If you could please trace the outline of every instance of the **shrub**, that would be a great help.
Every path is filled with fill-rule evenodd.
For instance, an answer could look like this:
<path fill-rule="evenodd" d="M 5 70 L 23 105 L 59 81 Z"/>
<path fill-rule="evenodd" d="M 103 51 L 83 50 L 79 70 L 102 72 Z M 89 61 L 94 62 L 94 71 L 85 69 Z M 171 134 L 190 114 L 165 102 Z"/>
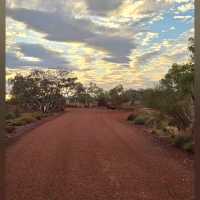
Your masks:
<path fill-rule="evenodd" d="M 14 119 L 16 116 L 14 112 L 8 112 L 5 117 L 7 120 L 12 119 Z"/>
<path fill-rule="evenodd" d="M 9 127 L 10 126 L 22 126 L 32 122 L 36 121 L 36 118 L 35 118 L 29 114 L 27 113 L 24 114 L 20 117 L 13 119 L 7 121 Z"/>
<path fill-rule="evenodd" d="M 128 119 L 138 122 L 140 124 L 145 124 L 147 127 L 159 129 L 163 130 L 168 124 L 168 122 L 166 118 L 160 113 L 156 111 L 154 111 L 150 109 L 143 109 L 138 111 L 138 115 L 137 116 L 132 114 L 132 115 L 129 116 Z"/>
<path fill-rule="evenodd" d="M 148 119 L 147 119 L 145 124 L 149 127 L 152 128 L 156 128 L 156 121 L 154 117 L 150 116 L 148 116 Z"/>
<path fill-rule="evenodd" d="M 36 118 L 35 118 L 31 116 L 26 116 L 22 117 L 22 119 L 23 120 L 27 123 L 30 123 L 36 121 Z"/>
<path fill-rule="evenodd" d="M 179 131 L 177 127 L 171 126 L 166 126 L 163 130 L 166 134 L 170 135 L 172 138 L 176 137 L 179 133 Z"/>
<path fill-rule="evenodd" d="M 43 113 L 39 112 L 33 112 L 35 113 L 31 113 L 31 116 L 37 119 L 37 120 L 41 120 L 45 115 Z"/>
<path fill-rule="evenodd" d="M 15 127 L 13 126 L 7 125 L 6 128 L 6 132 L 8 133 L 12 133 L 15 129 Z"/>
<path fill-rule="evenodd" d="M 137 117 L 133 114 L 130 114 L 127 119 L 129 121 L 135 121 L 133 120 Z"/>
<path fill-rule="evenodd" d="M 188 141 L 190 142 L 186 142 L 183 146 L 183 149 L 188 152 L 191 153 L 195 152 L 194 151 L 194 145 L 192 141 Z"/>
<path fill-rule="evenodd" d="M 145 124 L 147 120 L 147 116 L 141 115 L 137 116 L 134 120 L 134 124 L 139 125 L 145 125 Z"/>
<path fill-rule="evenodd" d="M 188 135 L 178 135 L 173 138 L 173 142 L 177 147 L 184 148 L 184 145 L 187 143 L 192 143 L 192 137 Z M 186 147 L 187 149 L 187 144 Z"/>
<path fill-rule="evenodd" d="M 10 126 L 21 126 L 26 124 L 26 122 L 21 118 L 17 118 L 12 120 L 7 121 L 9 127 Z"/>

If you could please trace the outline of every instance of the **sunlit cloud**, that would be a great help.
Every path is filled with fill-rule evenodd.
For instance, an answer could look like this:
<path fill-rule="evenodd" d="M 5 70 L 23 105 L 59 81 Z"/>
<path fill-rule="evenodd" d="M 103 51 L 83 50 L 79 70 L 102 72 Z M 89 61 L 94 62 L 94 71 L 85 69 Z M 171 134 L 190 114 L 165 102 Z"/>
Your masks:
<path fill-rule="evenodd" d="M 183 20 L 181 21 L 186 21 L 193 18 L 191 17 L 193 16 L 187 15 L 177 15 L 179 16 L 174 16 L 174 19 Z"/>
<path fill-rule="evenodd" d="M 176 13 L 183 13 L 194 9 L 194 2 L 189 2 L 191 1 L 188 2 L 177 7 L 177 9 Z"/>
<path fill-rule="evenodd" d="M 142 88 L 151 87 L 159 80 L 163 77 L 171 65 L 175 62 L 186 62 L 188 58 L 187 45 L 187 41 L 189 37 L 194 35 L 193 24 L 193 19 L 194 11 L 193 0 L 139 0 L 135 1 L 129 0 L 71 0 L 49 1 L 33 0 L 29 1 L 21 0 L 7 0 L 6 39 L 6 61 L 8 72 L 7 77 L 11 77 L 18 71 L 25 73 L 32 69 L 52 69 L 63 68 L 72 72 L 74 76 L 78 77 L 80 81 L 87 85 L 92 81 L 98 85 L 107 89 L 119 84 L 123 84 L 127 88 Z"/>

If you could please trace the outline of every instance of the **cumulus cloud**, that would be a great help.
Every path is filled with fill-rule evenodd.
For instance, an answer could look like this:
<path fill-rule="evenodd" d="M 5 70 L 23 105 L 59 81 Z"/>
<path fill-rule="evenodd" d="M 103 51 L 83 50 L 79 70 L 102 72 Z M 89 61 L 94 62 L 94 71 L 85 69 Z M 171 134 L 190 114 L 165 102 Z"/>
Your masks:
<path fill-rule="evenodd" d="M 150 51 L 152 52 L 145 53 L 139 56 L 136 61 L 135 64 L 139 66 L 143 66 L 148 63 L 153 59 L 157 59 L 158 56 L 160 56 L 161 52 L 160 50 L 156 50 L 154 51 Z"/>
<path fill-rule="evenodd" d="M 176 15 L 178 16 L 174 16 L 174 19 L 185 21 L 186 21 L 193 18 L 191 15 Z"/>
<path fill-rule="evenodd" d="M 93 14 L 98 15 L 96 14 L 100 15 L 104 15 L 111 11 L 115 10 L 116 9 L 121 5 L 123 1 L 121 0 L 100 0 L 102 1 L 96 0 L 85 0 L 88 6 L 88 7 Z"/>
<path fill-rule="evenodd" d="M 90 24 L 89 21 L 78 19 L 78 20 L 71 18 L 65 18 L 57 13 L 46 12 L 33 10 L 30 10 L 22 8 L 18 8 L 16 9 L 7 9 L 7 15 L 12 18 L 16 20 L 20 21 L 24 23 L 29 27 L 27 28 L 33 29 L 39 32 L 45 33 L 47 39 L 57 41 L 81 41 L 91 37 L 94 35 L 89 29 Z"/>
<path fill-rule="evenodd" d="M 45 34 L 47 40 L 57 41 L 64 42 L 76 42 L 85 43 L 94 47 L 95 48 L 103 49 L 107 51 L 112 57 L 112 59 L 117 58 L 114 62 L 118 62 L 120 56 L 121 58 L 120 62 L 126 61 L 126 56 L 134 46 L 129 38 L 109 35 L 103 35 L 97 34 L 92 31 L 93 24 L 88 20 L 83 19 L 65 18 L 61 16 L 56 13 L 51 13 L 33 10 L 21 9 L 8 9 L 7 12 L 8 16 L 14 19 L 22 22 L 26 24 L 28 28 L 30 28 Z"/>
<path fill-rule="evenodd" d="M 183 2 L 182 3 L 184 4 L 181 4 L 177 7 L 176 12 L 177 13 L 184 13 L 189 11 L 194 10 L 194 1 L 189 1 L 191 0 Z"/>
<path fill-rule="evenodd" d="M 77 77 L 86 84 L 92 81 L 96 82 L 100 86 L 108 88 L 118 83 L 125 84 L 125 88 L 133 86 L 137 88 L 151 86 L 164 75 L 172 62 L 186 60 L 187 40 L 193 33 L 185 30 L 192 25 L 192 20 L 193 0 L 108 0 L 67 0 L 51 1 L 33 0 L 29 1 L 21 0 L 7 0 L 7 55 L 6 59 L 8 67 L 25 69 L 29 68 L 56 68 L 60 67 L 72 70 Z M 171 15 L 169 25 L 165 23 L 168 19 Z M 187 28 L 183 26 L 187 21 Z"/>
<path fill-rule="evenodd" d="M 38 44 L 19 43 L 18 46 L 19 50 L 20 50 L 18 54 L 13 52 L 8 52 L 6 55 L 6 65 L 9 67 L 14 67 L 12 68 L 21 67 L 33 67 L 52 68 L 64 68 L 69 70 L 73 68 L 70 66 L 68 61 L 67 61 L 60 55 L 56 52 L 51 51 Z"/>

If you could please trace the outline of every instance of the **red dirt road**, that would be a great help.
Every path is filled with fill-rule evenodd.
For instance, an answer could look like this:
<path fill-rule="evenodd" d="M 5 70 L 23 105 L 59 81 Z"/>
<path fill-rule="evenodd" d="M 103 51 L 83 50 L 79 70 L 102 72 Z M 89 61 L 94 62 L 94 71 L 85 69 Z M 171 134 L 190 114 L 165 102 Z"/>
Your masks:
<path fill-rule="evenodd" d="M 89 109 L 74 109 L 69 112 L 57 118 L 38 127 L 22 137 L 20 140 L 8 147 L 7 151 L 6 176 L 6 188 L 7 196 L 6 200 L 192 200 L 192 167 L 184 163 L 184 156 L 178 158 L 171 153 L 161 145 L 154 142 L 148 134 L 145 134 L 141 128 L 131 126 L 124 121 L 127 115 L 127 112 Z"/>

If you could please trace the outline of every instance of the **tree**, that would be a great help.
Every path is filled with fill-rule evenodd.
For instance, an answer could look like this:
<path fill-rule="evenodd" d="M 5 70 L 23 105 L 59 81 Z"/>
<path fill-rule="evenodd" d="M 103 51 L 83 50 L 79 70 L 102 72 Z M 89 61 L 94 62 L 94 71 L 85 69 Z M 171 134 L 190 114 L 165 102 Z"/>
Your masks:
<path fill-rule="evenodd" d="M 188 41 L 189 41 L 188 49 L 190 53 L 192 63 L 194 63 L 194 59 L 195 49 L 195 42 L 193 37 L 190 37 Z"/>
<path fill-rule="evenodd" d="M 65 98 L 62 92 L 63 92 L 64 86 L 62 85 L 62 81 L 63 77 L 59 76 L 60 72 L 57 72 L 54 74 L 49 71 L 48 71 L 34 70 L 36 71 L 32 71 L 29 75 L 23 76 L 19 74 L 14 77 L 14 78 L 10 80 L 12 87 L 11 93 L 12 97 L 18 106 L 19 105 L 25 110 L 33 111 L 49 112 L 63 110 L 65 105 Z"/>
<path fill-rule="evenodd" d="M 109 91 L 109 95 L 110 101 L 113 106 L 119 106 L 124 102 L 124 98 L 123 93 L 124 95 L 124 89 L 122 85 L 119 85 L 113 88 Z"/>
<path fill-rule="evenodd" d="M 174 122 L 180 129 L 184 129 L 188 127 L 193 124 L 194 116 L 194 99 L 195 101 L 194 92 L 194 65 L 193 61 L 194 47 L 194 42 L 191 37 L 189 40 L 189 45 L 188 49 L 190 50 L 191 54 L 191 59 L 185 64 L 173 64 L 164 78 L 160 81 L 159 85 L 155 88 L 144 92 L 144 101 L 147 106 L 158 109 L 164 113 L 169 115 L 173 118 Z"/>
<path fill-rule="evenodd" d="M 132 105 L 134 105 L 136 101 L 137 101 L 141 100 L 141 96 L 140 91 L 139 91 L 132 89 L 127 89 L 129 90 L 125 90 L 123 96 L 124 94 L 124 101 L 128 102 Z"/>
<path fill-rule="evenodd" d="M 101 107 L 104 107 L 108 105 L 109 99 L 109 93 L 108 92 L 103 90 L 102 88 L 101 90 L 99 90 L 96 101 L 97 101 L 97 105 Z"/>
<path fill-rule="evenodd" d="M 90 83 L 86 90 L 88 95 L 88 101 L 89 105 L 91 103 L 95 104 L 95 103 L 99 104 L 99 100 L 101 99 L 102 100 L 103 95 L 104 97 L 104 92 L 102 88 L 98 87 L 95 83 L 90 82 Z"/>
<path fill-rule="evenodd" d="M 186 96 L 190 96 L 194 102 L 194 67 L 192 63 L 189 63 L 180 65 L 174 63 L 166 75 L 164 79 L 162 79 L 160 83 L 165 89 L 170 90 L 177 93 L 177 95 L 184 97 Z"/>
<path fill-rule="evenodd" d="M 74 93 L 71 97 L 71 101 L 75 103 L 87 104 L 86 103 L 86 89 L 82 83 L 78 82 L 77 82 L 74 88 Z"/>

